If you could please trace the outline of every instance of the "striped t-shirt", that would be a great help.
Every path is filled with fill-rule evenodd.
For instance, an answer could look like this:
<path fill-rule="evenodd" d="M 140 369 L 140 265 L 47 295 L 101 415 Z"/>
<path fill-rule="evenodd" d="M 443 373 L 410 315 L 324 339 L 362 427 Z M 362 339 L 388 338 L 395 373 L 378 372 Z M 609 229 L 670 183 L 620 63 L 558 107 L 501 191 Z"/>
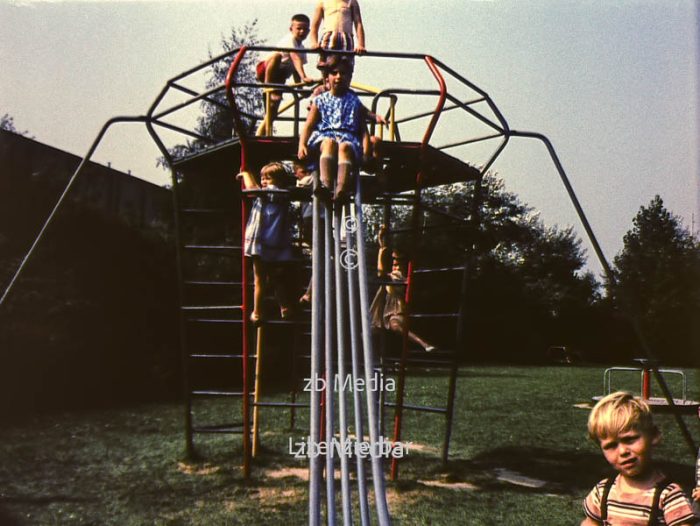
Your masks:
<path fill-rule="evenodd" d="M 649 519 L 655 491 L 655 487 L 645 490 L 631 492 L 627 491 L 621 491 L 618 476 L 609 492 L 607 502 L 608 510 L 607 525 L 614 526 L 647 526 Z M 658 525 L 675 526 L 683 524 L 695 524 L 696 520 L 690 502 L 679 485 L 675 483 L 670 483 L 661 492 L 659 502 Z M 601 500 L 606 480 L 606 478 L 597 484 L 586 497 L 583 504 L 586 515 L 597 522 L 602 522 L 601 513 Z"/>

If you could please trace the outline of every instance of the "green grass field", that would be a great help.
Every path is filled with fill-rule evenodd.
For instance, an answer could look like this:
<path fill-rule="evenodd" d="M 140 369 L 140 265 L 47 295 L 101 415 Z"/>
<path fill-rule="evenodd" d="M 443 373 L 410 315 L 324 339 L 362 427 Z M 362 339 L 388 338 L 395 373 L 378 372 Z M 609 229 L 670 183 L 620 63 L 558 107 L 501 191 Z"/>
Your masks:
<path fill-rule="evenodd" d="M 200 461 L 184 459 L 183 409 L 174 403 L 100 411 L 47 415 L 4 427 L 0 432 L 0 524 L 81 525 L 301 525 L 306 523 L 306 462 L 292 458 L 287 451 L 289 437 L 301 439 L 307 434 L 306 414 L 300 414 L 296 429 L 290 430 L 288 413 L 277 409 L 262 410 L 262 452 L 253 464 L 252 478 L 246 482 L 241 475 L 241 436 L 195 436 Z M 581 519 L 581 498 L 608 471 L 600 453 L 584 436 L 588 411 L 574 406 L 602 393 L 602 367 L 465 367 L 460 375 L 450 463 L 445 467 L 438 462 L 444 422 L 442 415 L 407 412 L 403 440 L 413 442 L 406 460 L 401 464 L 400 481 L 388 483 L 388 498 L 395 525 L 557 525 L 578 524 Z M 656 455 L 666 470 L 690 484 L 694 461 L 671 416 L 657 416 L 665 438 Z M 408 384 L 410 402 L 440 404 L 446 392 L 446 380 L 439 376 L 412 377 Z M 236 420 L 239 415 L 226 416 L 232 407 L 218 401 L 210 404 L 211 419 Z M 689 398 L 700 399 L 700 373 L 689 370 Z M 684 417 L 697 443 L 700 439 L 700 429 L 696 415 Z M 619 387 L 638 389 L 637 376 Z"/>

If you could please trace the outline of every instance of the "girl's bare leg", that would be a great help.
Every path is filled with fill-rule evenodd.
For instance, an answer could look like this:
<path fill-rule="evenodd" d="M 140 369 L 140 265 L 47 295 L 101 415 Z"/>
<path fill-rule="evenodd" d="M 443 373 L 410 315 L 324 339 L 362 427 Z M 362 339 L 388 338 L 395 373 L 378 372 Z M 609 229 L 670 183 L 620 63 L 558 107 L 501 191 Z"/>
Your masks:
<path fill-rule="evenodd" d="M 253 310 L 250 317 L 251 321 L 258 322 L 261 318 L 261 311 L 264 294 L 265 276 L 266 271 L 265 264 L 261 261 L 259 257 L 254 257 L 253 260 L 254 286 L 254 303 Z"/>
<path fill-rule="evenodd" d="M 419 345 L 429 352 L 435 349 L 435 347 L 424 340 L 414 333 L 409 330 L 407 334 L 410 341 Z M 403 324 L 393 317 L 390 321 L 390 329 L 395 332 L 402 334 L 403 330 Z"/>
<path fill-rule="evenodd" d="M 341 143 L 338 148 L 337 187 L 336 185 L 335 199 L 341 201 L 347 197 L 350 191 L 355 161 L 353 151 L 350 143 Z"/>
<path fill-rule="evenodd" d="M 338 162 L 338 145 L 334 139 L 324 139 L 321 145 L 319 167 L 320 179 L 323 186 L 328 189 L 332 189 L 332 185 L 336 177 Z"/>
<path fill-rule="evenodd" d="M 287 264 L 276 264 L 273 271 L 271 271 L 276 298 L 280 307 L 280 314 L 283 319 L 287 319 L 293 315 L 292 299 L 292 289 L 291 285 L 296 283 L 292 265 Z"/>

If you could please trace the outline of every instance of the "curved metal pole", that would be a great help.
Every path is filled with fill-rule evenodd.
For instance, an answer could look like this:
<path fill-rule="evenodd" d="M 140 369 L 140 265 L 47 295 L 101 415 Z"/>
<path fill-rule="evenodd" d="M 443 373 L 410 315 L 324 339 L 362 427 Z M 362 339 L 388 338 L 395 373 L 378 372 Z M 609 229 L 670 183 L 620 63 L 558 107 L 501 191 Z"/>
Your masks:
<path fill-rule="evenodd" d="M 362 330 L 362 340 L 364 355 L 364 367 L 365 381 L 367 386 L 373 385 L 372 377 L 374 373 L 374 359 L 372 346 L 371 323 L 369 315 L 369 300 L 366 258 L 363 235 L 364 227 L 362 208 L 360 177 L 356 176 L 355 208 L 356 232 L 358 259 L 361 322 Z M 387 501 L 382 455 L 371 456 L 371 462 L 378 519 L 380 526 L 391 524 Z M 377 397 L 376 393 L 371 389 L 366 389 L 366 396 L 369 432 L 371 446 L 378 444 L 380 439 L 379 435 Z"/>
<path fill-rule="evenodd" d="M 358 272 L 356 266 L 350 265 L 347 273 L 349 303 L 351 347 L 351 366 L 353 379 L 361 377 L 360 358 L 361 344 L 360 314 L 358 292 Z M 368 495 L 366 484 L 365 458 L 361 455 L 356 455 L 356 462 L 358 493 L 358 498 L 360 506 L 360 517 L 362 526 L 367 526 L 371 525 L 369 512 Z M 364 433 L 362 403 L 359 390 L 353 388 L 353 398 L 356 441 L 364 441 Z M 355 245 L 353 235 L 348 235 L 346 239 L 347 243 L 347 250 L 351 253 L 355 252 Z M 351 220 L 356 217 L 353 209 L 355 204 L 349 205 Z"/>
<path fill-rule="evenodd" d="M 334 466 L 334 451 L 333 447 L 334 429 L 334 366 L 333 362 L 335 313 L 334 312 L 334 263 L 332 259 L 332 248 L 334 244 L 331 219 L 333 214 L 332 208 L 329 203 L 325 203 L 324 218 L 324 232 L 325 236 L 324 243 L 325 250 L 324 273 L 325 349 L 325 440 L 327 448 L 326 459 L 326 482 L 327 524 L 331 526 L 336 526 Z"/>
<path fill-rule="evenodd" d="M 336 208 L 333 215 L 333 229 L 335 233 L 334 242 L 336 304 L 337 372 L 340 382 L 344 382 L 346 378 L 346 370 L 345 366 L 346 354 L 347 312 L 346 300 L 347 302 L 346 288 L 343 282 L 343 270 L 341 264 L 341 225 L 342 209 Z M 340 454 L 341 476 L 341 486 L 343 517 L 343 526 L 352 526 L 352 501 L 350 488 L 349 465 L 348 455 Z M 338 404 L 339 416 L 338 420 L 340 441 L 343 446 L 347 443 L 347 411 L 345 391 L 341 387 L 338 394 Z"/>
<path fill-rule="evenodd" d="M 243 448 L 244 452 L 243 467 L 244 478 L 249 478 L 252 452 L 250 430 L 251 425 L 250 418 L 249 375 L 248 369 L 249 363 L 249 346 L 250 322 L 249 318 L 250 304 L 248 281 L 249 267 L 248 260 L 241 249 L 241 276 L 242 298 L 242 353 L 243 357 L 242 370 L 243 398 L 242 402 L 243 422 Z M 236 103 L 233 91 L 233 82 L 239 66 L 248 48 L 244 46 L 239 49 L 228 71 L 225 83 L 227 97 L 231 106 L 234 122 L 234 126 L 240 142 L 240 171 L 247 171 L 247 140 L 239 109 Z M 242 199 L 241 214 L 241 247 L 245 247 L 245 228 L 249 212 L 249 204 L 246 199 Z M 241 189 L 244 190 L 244 182 L 241 180 Z"/>
<path fill-rule="evenodd" d="M 48 227 L 61 207 L 70 190 L 73 186 L 77 178 L 89 161 L 109 128 L 113 124 L 121 122 L 147 122 L 149 117 L 143 116 L 119 116 L 110 119 L 104 124 L 87 153 L 69 180 L 60 196 L 29 249 L 22 260 L 0 298 L 0 308 L 4 304 L 15 284 L 38 245 L 43 238 Z"/>
<path fill-rule="evenodd" d="M 601 248 L 585 215 L 576 195 L 550 140 L 542 134 L 531 132 L 525 132 L 510 130 L 509 135 L 518 137 L 533 138 L 539 140 L 544 143 L 574 206 L 588 236 L 589 240 L 593 246 L 600 263 L 610 284 L 614 284 L 616 280 L 611 268 Z M 674 402 L 672 394 L 665 380 L 656 366 L 653 366 L 654 375 L 661 388 L 665 398 L 674 415 L 674 417 L 693 456 L 696 456 L 697 449 L 694 440 Z M 632 325 L 636 336 L 645 354 L 649 360 L 656 361 L 655 357 L 644 336 L 637 317 L 632 314 L 629 305 L 623 299 L 623 312 Z"/>
<path fill-rule="evenodd" d="M 324 283 L 322 279 L 323 267 L 323 253 L 324 249 L 320 221 L 321 204 L 318 196 L 314 196 L 312 202 L 312 218 L 312 308 L 311 323 L 312 327 L 311 342 L 311 354 L 310 375 L 314 386 L 320 377 L 323 329 L 322 299 L 324 294 Z M 309 455 L 309 526 L 320 526 L 321 463 L 317 455 Z M 310 393 L 310 429 L 308 439 L 309 443 L 314 443 L 320 439 L 320 395 L 317 388 L 312 387 Z"/>
<path fill-rule="evenodd" d="M 241 143 L 241 168 L 245 170 L 246 162 L 247 138 L 241 117 L 240 111 L 236 102 L 233 88 L 235 76 L 242 60 L 248 48 L 243 45 L 239 50 L 230 67 L 225 80 L 226 91 L 226 95 L 231 106 L 234 122 L 234 127 Z"/>
<path fill-rule="evenodd" d="M 435 65 L 433 58 L 429 56 L 425 56 L 425 61 L 429 69 L 434 76 L 439 85 L 440 93 L 437 105 L 422 141 L 422 148 L 424 149 L 428 144 L 436 126 L 446 101 L 446 84 L 444 79 Z"/>
<path fill-rule="evenodd" d="M 550 140 L 542 134 L 531 132 L 525 132 L 510 130 L 507 135 L 519 137 L 532 138 L 542 141 L 548 151 L 560 177 L 575 208 L 579 218 L 585 230 L 608 279 L 612 280 L 613 276 L 611 268 L 603 253 L 603 252 L 579 202 L 571 184 L 556 153 Z"/>

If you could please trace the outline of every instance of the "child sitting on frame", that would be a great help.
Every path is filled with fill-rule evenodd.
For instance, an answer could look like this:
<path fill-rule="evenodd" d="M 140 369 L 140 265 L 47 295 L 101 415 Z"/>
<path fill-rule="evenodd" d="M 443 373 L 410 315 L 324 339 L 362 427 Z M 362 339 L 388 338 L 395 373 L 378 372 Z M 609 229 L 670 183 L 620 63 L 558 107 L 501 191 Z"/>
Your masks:
<path fill-rule="evenodd" d="M 369 136 L 366 124 L 368 117 L 368 111 L 362 104 L 358 96 L 350 87 L 353 71 L 353 64 L 346 56 L 334 55 L 329 57 L 322 70 L 329 89 L 314 98 L 299 140 L 298 156 L 301 161 L 312 155 L 319 158 L 319 172 L 322 185 L 331 191 L 335 182 L 335 199 L 341 202 L 348 197 L 353 180 L 353 175 L 369 149 Z"/>

